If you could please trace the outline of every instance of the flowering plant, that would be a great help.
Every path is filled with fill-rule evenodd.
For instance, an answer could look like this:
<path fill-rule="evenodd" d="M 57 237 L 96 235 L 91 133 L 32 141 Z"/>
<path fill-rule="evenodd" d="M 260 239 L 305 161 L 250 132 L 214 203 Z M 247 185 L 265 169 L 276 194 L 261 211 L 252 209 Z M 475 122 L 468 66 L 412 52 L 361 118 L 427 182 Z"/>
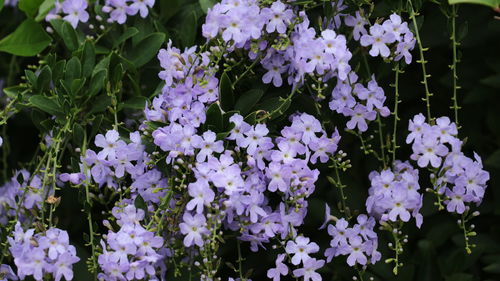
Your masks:
<path fill-rule="evenodd" d="M 389 280 L 402 276 L 422 280 L 407 252 L 413 250 L 430 256 L 436 240 L 420 238 L 430 220 L 431 229 L 437 216 L 458 220 L 458 225 L 445 231 L 461 233 L 454 246 L 456 257 L 475 253 L 477 232 L 473 223 L 489 195 L 490 174 L 464 129 L 458 81 L 460 43 L 465 34 L 456 30 L 459 7 L 439 0 L 425 5 L 437 5 L 450 26 L 451 95 L 441 100 L 433 98 L 421 12 L 425 11 L 422 1 L 388 1 L 378 4 L 371 1 L 265 0 L 180 1 L 128 0 L 75 0 L 3 1 L 0 9 L 20 25 L 6 25 L 11 32 L 0 40 L 1 56 L 9 59 L 1 116 L 3 165 L 0 193 L 0 280 L 210 280 L 341 280 L 347 276 L 356 280 Z M 417 74 L 422 85 L 413 83 L 424 102 L 413 102 L 405 87 L 406 72 Z M 28 131 L 37 131 L 36 141 L 21 139 L 9 129 L 20 121 L 30 123 Z M 453 271 L 441 274 L 448 279 L 466 273 Z M 17 141 L 29 143 L 25 152 L 19 150 Z M 442 111 L 442 103 L 451 99 L 451 108 Z"/>

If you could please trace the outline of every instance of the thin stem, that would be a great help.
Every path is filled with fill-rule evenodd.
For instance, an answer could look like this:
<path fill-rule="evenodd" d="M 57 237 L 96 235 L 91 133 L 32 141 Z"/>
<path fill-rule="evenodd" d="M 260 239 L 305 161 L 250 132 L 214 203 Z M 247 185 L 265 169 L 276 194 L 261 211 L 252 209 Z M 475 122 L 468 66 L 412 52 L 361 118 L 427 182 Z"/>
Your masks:
<path fill-rule="evenodd" d="M 397 122 L 399 121 L 398 110 L 398 104 L 400 103 L 399 96 L 399 74 L 400 72 L 399 67 L 399 63 L 396 63 L 396 65 L 394 69 L 395 73 L 395 81 L 393 85 L 393 86 L 395 90 L 395 100 L 393 113 L 394 117 L 393 129 L 392 142 L 392 163 L 394 163 L 396 158 L 397 142 L 396 135 L 397 137 Z"/>
<path fill-rule="evenodd" d="M 241 249 L 240 242 L 237 238 L 237 243 L 238 261 L 238 268 L 240 279 L 242 281 L 247 280 L 243 277 L 242 268 L 242 260 Z"/>
<path fill-rule="evenodd" d="M 424 85 L 425 91 L 425 98 L 422 99 L 426 102 L 427 113 L 427 117 L 429 122 L 432 120 L 431 115 L 430 102 L 430 98 L 432 95 L 429 90 L 428 79 L 431 75 L 427 73 L 425 65 L 427 62 L 424 56 L 424 52 L 428 50 L 428 48 L 424 48 L 421 40 L 416 19 L 417 14 L 414 10 L 411 0 L 408 1 L 410 8 L 410 18 L 412 19 L 414 28 L 415 35 L 419 48 L 419 52 L 420 58 L 416 61 L 421 64 L 423 75 L 423 80 L 420 82 Z"/>
<path fill-rule="evenodd" d="M 259 62 L 262 55 L 260 53 L 259 56 L 254 60 L 250 66 L 248 66 L 246 70 L 239 76 L 238 75 L 237 79 L 231 84 L 233 90 L 234 88 L 241 79 L 253 69 L 255 65 Z"/>
<path fill-rule="evenodd" d="M 453 63 L 450 67 L 452 71 L 453 87 L 453 92 L 452 101 L 453 103 L 452 108 L 454 111 L 455 122 L 458 128 L 459 126 L 458 112 L 460 108 L 458 105 L 457 94 L 458 89 L 461 89 L 458 85 L 457 65 L 460 61 L 457 57 L 457 48 L 460 44 L 456 39 L 456 22 L 458 7 L 457 5 L 451 5 L 451 19 L 452 33 L 450 38 L 452 41 Z"/>
<path fill-rule="evenodd" d="M 377 118 L 378 128 L 379 137 L 381 153 L 382 162 L 384 167 L 384 169 L 388 167 L 387 166 L 385 154 L 385 147 L 383 135 L 383 126 L 379 114 L 377 114 Z"/>
<path fill-rule="evenodd" d="M 338 164 L 337 163 L 335 159 L 333 161 L 335 170 L 335 174 L 336 178 L 334 182 L 339 191 L 341 199 L 340 211 L 341 213 L 346 215 L 349 220 L 350 217 L 350 213 L 348 208 L 346 202 L 347 197 L 344 194 L 343 190 L 346 186 L 341 183 Z"/>

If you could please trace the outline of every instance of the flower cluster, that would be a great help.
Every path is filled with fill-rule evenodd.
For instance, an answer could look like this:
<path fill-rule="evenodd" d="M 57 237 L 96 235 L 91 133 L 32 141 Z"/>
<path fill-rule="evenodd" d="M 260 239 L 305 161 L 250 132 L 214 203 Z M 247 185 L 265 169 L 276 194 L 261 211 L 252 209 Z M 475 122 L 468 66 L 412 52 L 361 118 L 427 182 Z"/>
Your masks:
<path fill-rule="evenodd" d="M 356 264 L 365 265 L 370 263 L 373 264 L 380 260 L 381 256 L 380 252 L 377 251 L 378 243 L 378 236 L 373 230 L 375 223 L 375 219 L 362 214 L 357 217 L 357 222 L 353 227 L 349 227 L 349 223 L 343 218 L 337 220 L 335 225 L 328 225 L 328 233 L 332 236 L 332 240 L 330 242 L 330 248 L 326 249 L 325 254 L 328 263 L 333 259 L 331 258 L 341 255 L 348 255 L 347 261 L 348 265 L 353 266 Z"/>
<path fill-rule="evenodd" d="M 45 19 L 48 21 L 58 18 L 62 18 L 73 26 L 73 28 L 76 28 L 79 22 L 86 23 L 89 19 L 89 13 L 87 12 L 88 4 L 88 0 L 65 0 L 61 3 L 62 2 L 56 0 L 54 3 L 54 7 L 47 15 Z"/>
<path fill-rule="evenodd" d="M 163 243 L 163 238 L 150 231 L 143 228 L 140 223 L 144 219 L 145 211 L 135 208 L 132 204 L 125 207 L 113 207 L 113 214 L 120 228 L 116 233 L 110 230 L 106 236 L 106 241 L 101 240 L 103 252 L 98 258 L 98 262 L 103 272 L 98 275 L 99 280 L 113 281 L 118 280 L 141 280 L 146 278 L 151 279 L 157 279 L 156 274 L 158 269 L 165 270 L 160 261 L 165 257 L 160 254 Z"/>
<path fill-rule="evenodd" d="M 275 2 L 268 8 L 261 9 L 256 5 L 256 1 L 226 1 L 215 5 L 208 13 L 206 22 L 203 26 L 203 35 L 209 40 L 220 34 L 225 42 L 234 42 L 234 47 L 250 49 L 249 56 L 254 60 L 262 50 L 260 63 L 267 72 L 262 79 L 265 84 L 272 82 L 275 87 L 280 87 L 283 82 L 282 74 L 288 73 L 288 84 L 303 82 L 305 75 L 309 74 L 321 76 L 324 81 L 336 76 L 344 80 L 351 69 L 348 63 L 353 54 L 347 49 L 345 36 L 338 34 L 332 29 L 324 29 L 318 37 L 314 28 L 309 26 L 310 22 L 304 11 L 296 13 L 287 5 L 279 1 Z M 281 43 L 274 45 L 270 43 L 278 35 Z M 251 42 L 259 38 L 258 42 Z M 293 28 L 288 32 L 289 27 Z"/>
<path fill-rule="evenodd" d="M 42 178 L 38 175 L 30 176 L 30 173 L 26 170 L 20 170 L 15 173 L 9 182 L 0 187 L 0 224 L 5 225 L 8 223 L 9 219 L 15 217 L 16 212 L 20 209 L 21 220 L 24 220 L 23 216 L 24 212 L 21 208 L 24 208 L 28 210 L 41 207 L 43 187 L 42 186 Z M 51 195 L 50 193 L 45 195 Z"/>
<path fill-rule="evenodd" d="M 187 204 L 180 231 L 185 235 L 184 244 L 188 246 L 203 244 L 203 235 L 207 234 L 207 221 L 204 215 L 205 208 L 210 206 L 216 200 L 225 206 L 225 218 L 226 226 L 231 229 L 243 229 L 242 240 L 251 242 L 253 250 L 257 251 L 257 246 L 278 234 L 285 237 L 290 229 L 289 223 L 294 226 L 301 225 L 307 202 L 305 199 L 314 191 L 314 183 L 318 175 L 318 171 L 309 169 L 308 163 L 325 162 L 335 153 L 340 138 L 337 131 L 331 138 L 327 137 L 318 120 L 307 114 L 296 115 L 292 120 L 292 126 L 283 128 L 281 137 L 276 138 L 277 150 L 271 138 L 267 136 L 269 131 L 264 124 L 250 125 L 244 121 L 242 116 L 235 114 L 229 120 L 235 125 L 227 139 L 235 142 L 235 150 L 223 149 L 222 141 L 216 141 L 214 132 L 207 131 L 200 137 L 193 132 L 187 137 L 188 141 L 177 143 L 185 144 L 183 153 L 178 155 L 194 155 L 197 161 L 192 168 L 196 180 L 188 185 L 188 192 L 192 199 Z M 279 203 L 279 210 L 273 211 L 265 195 L 266 191 L 277 193 L 293 202 L 299 211 L 288 212 L 285 203 Z M 169 146 L 163 144 L 171 138 L 162 134 L 163 128 L 159 128 L 153 135 L 158 146 L 168 152 Z M 245 150 L 246 163 L 236 161 Z"/>
<path fill-rule="evenodd" d="M 262 35 L 264 30 L 269 33 L 276 32 L 281 35 L 285 33 L 294 16 L 292 10 L 280 1 L 273 2 L 272 7 L 260 8 L 257 0 L 248 0 L 240 1 L 224 0 L 212 7 L 208 12 L 206 20 L 202 28 L 203 36 L 210 40 L 220 34 L 225 42 L 231 42 L 235 46 L 239 48 L 243 47 L 247 42 L 253 39 L 259 39 Z"/>
<path fill-rule="evenodd" d="M 411 215 L 415 218 L 417 226 L 421 226 L 423 218 L 419 211 L 423 204 L 422 200 L 423 196 L 418 191 L 420 188 L 418 181 L 419 177 L 418 169 L 414 169 L 408 162 L 395 161 L 393 170 L 387 169 L 380 172 L 372 171 L 369 176 L 371 182 L 371 186 L 369 190 L 369 196 L 366 201 L 367 212 L 381 221 L 390 221 L 395 222 L 399 220 L 405 222 L 409 221 Z"/>
<path fill-rule="evenodd" d="M 465 156 L 462 150 L 463 142 L 456 137 L 458 132 L 456 124 L 450 121 L 448 117 L 441 117 L 436 119 L 434 125 L 427 123 L 425 117 L 421 114 L 417 114 L 413 119 L 409 121 L 409 127 L 410 133 L 407 137 L 406 142 L 412 144 L 413 153 L 411 157 L 421 167 L 426 167 L 430 166 L 433 172 L 432 177 L 434 188 L 438 194 L 444 194 L 446 197 L 445 203 L 448 211 L 462 214 L 468 208 L 465 203 L 473 203 L 480 204 L 484 195 L 487 186 L 486 184 L 489 179 L 489 173 L 483 169 L 482 163 L 480 157 L 474 152 L 474 159 Z"/>
<path fill-rule="evenodd" d="M 390 44 L 396 43 L 395 48 L 392 52 L 395 61 L 398 61 L 404 57 L 406 64 L 410 64 L 412 59 L 410 51 L 414 48 L 416 41 L 406 22 L 403 22 L 400 16 L 396 14 L 392 14 L 389 19 L 385 20 L 382 24 L 376 23 L 371 26 L 368 33 L 364 26 L 368 22 L 362 18 L 359 12 L 357 12 L 355 17 L 351 16 L 346 19 L 346 25 L 354 27 L 353 31 L 355 40 L 360 40 L 360 44 L 365 47 L 371 46 L 369 53 L 372 57 L 380 56 L 384 58 L 387 58 L 391 56 Z"/>
<path fill-rule="evenodd" d="M 104 135 L 98 134 L 95 139 L 95 146 L 103 148 L 97 153 L 89 148 L 86 152 L 86 156 L 81 158 L 85 165 L 81 164 L 81 167 L 86 166 L 88 178 L 92 178 L 99 186 L 105 185 L 110 188 L 119 189 L 119 183 L 124 180 L 127 175 L 130 175 L 132 181 L 131 190 L 134 199 L 138 193 L 142 196 L 144 200 L 158 203 L 160 198 L 165 194 L 160 190 L 166 186 L 166 180 L 162 177 L 160 172 L 155 168 L 150 168 L 147 163 L 151 157 L 145 151 L 145 146 L 142 144 L 140 132 L 132 132 L 129 137 L 131 142 L 127 143 L 119 137 L 119 133 L 115 130 L 110 130 Z M 73 175 L 76 178 L 85 178 L 83 170 L 81 174 Z M 60 178 L 65 175 L 63 173 Z"/>
<path fill-rule="evenodd" d="M 287 276 L 289 272 L 289 269 L 287 265 L 283 263 L 287 255 L 290 259 L 291 263 L 296 266 L 302 264 L 302 268 L 298 268 L 292 271 L 294 277 L 297 278 L 301 277 L 305 280 L 321 281 L 322 279 L 320 274 L 315 271 L 324 266 L 325 262 L 324 260 L 318 260 L 309 255 L 319 251 L 319 247 L 315 242 L 310 242 L 309 238 L 299 235 L 293 240 L 288 241 L 285 248 L 286 254 L 279 254 L 275 262 L 276 267 L 272 268 L 267 271 L 267 277 L 273 279 L 273 281 L 279 281 L 282 276 Z"/>
<path fill-rule="evenodd" d="M 196 47 L 190 48 L 181 53 L 179 49 L 173 47 L 170 40 L 167 49 L 160 49 L 158 56 L 162 70 L 158 75 L 165 83 L 161 95 L 153 99 L 151 107 L 146 106 L 145 113 L 147 120 L 152 121 L 164 122 L 168 121 L 172 126 L 176 125 L 185 126 L 196 128 L 205 122 L 206 116 L 205 114 L 206 106 L 212 103 L 218 99 L 218 87 L 219 81 L 214 75 L 214 69 L 209 65 L 210 61 L 210 52 L 196 53 Z"/>
<path fill-rule="evenodd" d="M 108 22 L 117 22 L 118 24 L 122 24 L 126 22 L 128 16 L 132 16 L 138 14 L 143 18 L 147 17 L 149 13 L 149 8 L 153 7 L 155 3 L 155 0 L 105 0 L 104 6 L 102 7 L 102 11 L 109 14 Z"/>
<path fill-rule="evenodd" d="M 27 276 L 32 276 L 36 280 L 42 280 L 45 274 L 51 274 L 56 281 L 60 281 L 63 276 L 67 280 L 73 280 L 73 274 L 72 265 L 80 260 L 76 255 L 76 251 L 75 247 L 69 244 L 69 238 L 67 232 L 56 228 L 50 228 L 44 233 L 40 233 L 34 234 L 35 229 L 30 229 L 24 232 L 19 222 L 18 222 L 13 233 L 13 237 L 9 237 L 8 240 L 10 247 L 9 249 L 14 259 L 14 262 L 17 268 L 17 275 L 22 281 Z"/>
<path fill-rule="evenodd" d="M 330 109 L 351 118 L 346 124 L 346 127 L 351 130 L 356 128 L 361 132 L 365 132 L 368 128 L 367 122 L 375 120 L 378 114 L 383 117 L 387 117 L 390 113 L 389 109 L 384 104 L 386 97 L 382 88 L 378 86 L 374 76 L 372 76 L 372 80 L 369 81 L 367 87 L 358 82 L 358 75 L 354 72 L 350 72 L 348 78 L 344 80 L 339 80 L 332 92 L 332 99 L 329 104 Z"/>

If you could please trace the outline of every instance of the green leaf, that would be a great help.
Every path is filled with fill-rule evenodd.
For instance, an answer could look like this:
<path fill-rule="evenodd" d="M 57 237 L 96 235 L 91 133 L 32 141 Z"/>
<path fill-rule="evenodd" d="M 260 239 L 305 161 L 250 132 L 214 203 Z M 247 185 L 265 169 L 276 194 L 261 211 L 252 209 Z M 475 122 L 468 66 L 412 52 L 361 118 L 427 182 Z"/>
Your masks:
<path fill-rule="evenodd" d="M 89 97 L 91 97 L 99 93 L 100 90 L 104 87 L 104 83 L 106 79 L 107 75 L 107 70 L 105 69 L 101 69 L 101 70 L 93 75 L 90 81 L 88 93 Z"/>
<path fill-rule="evenodd" d="M 106 57 L 100 61 L 98 63 L 95 67 L 92 73 L 93 76 L 97 73 L 101 71 L 101 70 L 105 70 L 107 71 L 109 67 L 110 60 L 110 56 L 108 56 Z"/>
<path fill-rule="evenodd" d="M 65 70 L 65 81 L 69 86 L 73 80 L 77 79 L 82 77 L 81 72 L 82 67 L 80 61 L 77 57 L 73 57 L 67 62 Z"/>
<path fill-rule="evenodd" d="M 12 87 L 3 88 L 3 92 L 9 97 L 13 99 L 17 98 L 22 92 L 26 90 L 26 88 L 22 86 L 10 86 Z"/>
<path fill-rule="evenodd" d="M 485 165 L 490 166 L 495 168 L 500 169 L 500 150 L 498 150 L 491 154 L 485 161 Z"/>
<path fill-rule="evenodd" d="M 84 44 L 81 61 L 82 61 L 82 71 L 83 77 L 89 77 L 92 73 L 95 63 L 95 50 L 94 46 L 90 41 L 86 41 Z"/>
<path fill-rule="evenodd" d="M 35 19 L 36 21 L 40 21 L 44 19 L 49 12 L 54 8 L 55 4 L 55 0 L 46 0 L 39 6 L 38 13 L 38 14 Z"/>
<path fill-rule="evenodd" d="M 139 67 L 145 64 L 150 61 L 154 57 L 155 57 L 166 38 L 165 34 L 158 32 L 151 34 L 138 43 L 137 46 L 132 49 L 128 52 L 127 59 L 134 63 L 135 67 Z"/>
<path fill-rule="evenodd" d="M 240 111 L 241 115 L 245 115 L 249 113 L 251 110 L 258 102 L 261 98 L 265 92 L 261 89 L 252 89 L 242 94 L 240 98 L 237 101 L 235 105 L 235 109 L 239 111 Z"/>
<path fill-rule="evenodd" d="M 0 0 L 0 11 L 3 9 L 4 5 L 4 0 Z"/>
<path fill-rule="evenodd" d="M 82 126 L 78 123 L 74 123 L 72 131 L 73 135 L 73 139 L 74 145 L 76 145 L 78 147 L 82 146 L 82 145 L 84 141 L 84 130 Z"/>
<path fill-rule="evenodd" d="M 221 111 L 219 107 L 216 103 L 214 103 L 207 109 L 206 116 L 206 124 L 205 122 L 206 127 L 212 127 L 215 132 L 217 133 L 222 131 L 223 129 L 223 120 Z"/>
<path fill-rule="evenodd" d="M 26 19 L 15 31 L 4 38 L 0 42 L 0 51 L 6 52 L 14 55 L 21 56 L 34 56 L 38 54 L 42 51 L 49 45 L 51 41 L 51 37 L 47 34 L 41 25 L 37 23 L 32 19 Z"/>
<path fill-rule="evenodd" d="M 36 89 L 34 90 L 38 89 L 38 85 L 37 80 L 38 82 L 38 77 L 33 71 L 29 70 L 25 70 L 25 75 L 32 88 Z"/>
<path fill-rule="evenodd" d="M 217 2 L 218 1 L 212 0 L 199 0 L 199 3 L 204 13 L 207 13 L 208 9 L 214 6 Z"/>
<path fill-rule="evenodd" d="M 65 45 L 70 51 L 73 51 L 77 49 L 79 45 L 78 38 L 76 32 L 71 25 L 67 22 L 63 20 L 59 19 L 55 19 L 50 21 L 51 24 L 58 35 L 62 38 Z"/>
<path fill-rule="evenodd" d="M 41 70 L 37 80 L 37 87 L 40 92 L 43 92 L 49 88 L 52 77 L 52 72 L 49 66 L 47 65 L 45 65 Z"/>
<path fill-rule="evenodd" d="M 120 44 L 124 42 L 128 39 L 139 33 L 139 31 L 137 28 L 133 27 L 129 27 L 113 44 L 113 48 L 117 48 Z"/>
<path fill-rule="evenodd" d="M 24 11 L 27 16 L 33 18 L 37 12 L 39 8 L 40 5 L 42 4 L 43 0 L 20 0 L 18 4 L 18 8 L 23 11 Z"/>
<path fill-rule="evenodd" d="M 500 0 L 448 0 L 449 4 L 465 4 L 463 3 L 472 4 L 476 4 L 488 6 L 493 8 L 497 8 L 500 7 Z"/>
<path fill-rule="evenodd" d="M 29 101 L 31 104 L 45 112 L 46 112 L 52 115 L 59 115 L 62 113 L 62 109 L 58 103 L 53 99 L 40 95 L 35 95 L 31 97 L 30 97 Z"/>
<path fill-rule="evenodd" d="M 78 95 L 78 94 L 84 85 L 86 80 L 85 78 L 80 78 L 82 79 L 75 79 L 71 81 L 71 84 L 70 89 L 71 95 L 75 96 Z"/>
<path fill-rule="evenodd" d="M 127 100 L 119 105 L 119 108 L 140 109 L 144 109 L 147 101 L 147 98 L 142 96 L 135 96 L 128 100 Z"/>
<path fill-rule="evenodd" d="M 500 261 L 495 263 L 490 264 L 482 269 L 484 270 L 484 271 L 489 273 L 500 274 Z"/>
<path fill-rule="evenodd" d="M 227 111 L 231 110 L 233 108 L 234 104 L 234 95 L 232 87 L 232 83 L 230 79 L 227 74 L 227 73 L 224 72 L 221 77 L 219 88 L 220 96 L 219 94 L 220 103 L 222 110 Z"/>
<path fill-rule="evenodd" d="M 198 19 L 197 15 L 195 11 L 192 11 L 189 15 L 184 18 L 181 23 L 182 28 L 182 32 L 179 34 L 180 38 L 181 41 L 184 47 L 189 47 L 193 45 L 196 38 L 197 30 L 197 19 Z"/>
<path fill-rule="evenodd" d="M 500 74 L 496 74 L 498 75 L 492 75 L 488 77 L 484 78 L 480 80 L 480 83 L 494 88 L 500 88 Z"/>

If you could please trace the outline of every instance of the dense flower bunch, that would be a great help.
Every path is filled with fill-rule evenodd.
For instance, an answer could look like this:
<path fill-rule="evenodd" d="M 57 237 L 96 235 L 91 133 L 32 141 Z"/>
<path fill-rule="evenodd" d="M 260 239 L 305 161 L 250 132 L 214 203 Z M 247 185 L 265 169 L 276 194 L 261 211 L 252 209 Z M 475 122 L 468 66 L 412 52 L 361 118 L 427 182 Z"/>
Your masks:
<path fill-rule="evenodd" d="M 163 244 L 163 238 L 150 231 L 143 228 L 140 223 L 144 218 L 145 213 L 142 209 L 137 209 L 132 205 L 128 205 L 124 208 L 116 207 L 112 210 L 120 229 L 116 233 L 110 230 L 106 236 L 106 241 L 101 240 L 103 252 L 98 259 L 99 264 L 103 272 L 98 275 L 99 280 L 141 280 L 145 278 L 156 278 L 157 269 L 163 264 L 160 262 L 164 257 L 160 254 Z"/>
<path fill-rule="evenodd" d="M 25 232 L 22 228 L 20 223 L 17 223 L 12 237 L 9 237 L 9 249 L 14 259 L 14 262 L 17 268 L 17 276 L 22 280 L 27 276 L 32 276 L 36 280 L 43 280 L 44 274 L 51 274 L 55 281 L 59 281 L 63 277 L 67 280 L 71 280 L 73 277 L 72 265 L 80 260 L 76 255 L 76 251 L 75 247 L 69 244 L 69 238 L 67 232 L 56 228 L 50 228 L 44 233 L 39 233 L 35 234 L 35 229 L 30 229 Z"/>
<path fill-rule="evenodd" d="M 354 39 L 359 40 L 361 45 L 366 47 L 371 46 L 369 53 L 372 57 L 380 56 L 384 58 L 390 57 L 396 61 L 400 60 L 404 57 L 406 63 L 410 64 L 412 60 L 412 56 L 410 52 L 415 46 L 416 41 L 406 22 L 403 22 L 400 16 L 396 14 L 392 14 L 389 19 L 385 20 L 382 24 L 376 23 L 369 28 L 369 34 L 364 26 L 367 24 L 366 20 L 362 18 L 359 12 L 357 12 L 355 17 L 349 15 L 346 19 L 346 25 L 353 27 Z M 391 44 L 393 44 L 394 48 L 390 49 Z"/>
<path fill-rule="evenodd" d="M 407 137 L 406 142 L 412 144 L 413 153 L 411 157 L 421 168 L 428 167 L 432 172 L 432 179 L 434 184 L 434 188 L 438 194 L 446 196 L 445 203 L 449 212 L 454 212 L 461 214 L 470 207 L 465 204 L 470 203 L 480 204 L 485 193 L 486 183 L 489 179 L 489 173 L 483 169 L 481 158 L 474 152 L 474 160 L 468 157 L 461 151 L 463 142 L 457 138 L 457 126 L 446 117 L 437 118 L 434 125 L 427 123 L 425 118 L 421 113 L 409 121 L 409 128 L 410 133 Z"/>
<path fill-rule="evenodd" d="M 382 221 L 390 221 L 395 222 L 399 220 L 406 222 L 413 216 L 415 218 L 417 226 L 421 226 L 423 218 L 419 211 L 423 204 L 422 199 L 423 196 L 418 191 L 420 187 L 418 182 L 419 178 L 419 171 L 415 169 L 407 162 L 396 161 L 394 164 L 394 170 L 387 169 L 380 172 L 372 171 L 369 176 L 371 181 L 371 185 L 366 203 L 368 213 Z"/>
<path fill-rule="evenodd" d="M 410 121 L 406 144 L 412 144 L 411 160 L 416 161 L 417 169 L 408 161 L 389 161 L 384 152 L 396 152 L 396 136 L 386 147 L 380 118 L 392 114 L 385 104 L 387 97 L 366 63 L 367 72 L 364 76 L 352 59 L 358 53 L 380 56 L 398 67 L 411 63 L 416 38 L 398 14 L 371 25 L 363 9 L 348 15 L 348 8 L 342 1 L 325 3 L 335 12 L 316 27 L 307 16 L 308 7 L 291 1 L 223 0 L 209 9 L 201 31 L 207 42 L 201 46 L 176 48 L 171 40 L 158 53 L 160 85 L 154 97 L 143 106 L 143 116 L 124 126 L 118 121 L 116 95 L 124 84 L 107 82 L 105 98 L 110 98 L 110 105 L 105 105 L 114 115 L 105 132 L 93 132 L 87 139 L 86 128 L 81 127 L 83 141 L 72 149 L 77 155 L 68 166 L 60 166 L 58 154 L 47 156 L 50 167 L 40 168 L 32 175 L 26 170 L 17 171 L 11 179 L 0 188 L 0 224 L 12 227 L 0 230 L 0 234 L 8 236 L 8 244 L 17 272 L 6 264 L 0 264 L 0 277 L 15 280 L 31 276 L 37 281 L 50 274 L 56 280 L 73 278 L 72 265 L 79 260 L 66 232 L 52 226 L 52 212 L 59 202 L 55 192 L 67 185 L 80 189 L 85 195 L 85 211 L 92 209 L 92 199 L 105 206 L 103 223 L 108 233 L 94 233 L 90 210 L 88 216 L 92 256 L 87 263 L 98 280 L 166 280 L 167 264 L 174 264 L 174 279 L 184 269 L 196 271 L 201 280 L 219 280 L 218 271 L 223 263 L 219 258 L 219 247 L 228 239 L 235 239 L 238 244 L 238 263 L 242 262 L 240 244 L 247 245 L 253 253 L 269 247 L 277 251 L 275 267 L 267 270 L 267 278 L 279 281 L 284 276 L 316 281 L 322 280 L 319 270 L 338 256 L 347 256 L 347 264 L 361 275 L 369 265 L 382 260 L 375 226 L 393 232 L 395 257 L 385 260 L 396 264 L 394 272 L 401 266 L 397 256 L 402 252 L 401 227 L 413 217 L 419 229 L 423 222 L 419 175 L 425 167 L 431 174 L 431 182 L 440 207 L 443 201 L 449 212 L 463 214 L 482 201 L 489 176 L 476 153 L 472 159 L 464 155 L 456 124 L 446 117 L 428 120 L 420 113 Z M 384 168 L 369 173 L 370 186 L 365 204 L 368 213 L 351 212 L 346 204 L 339 172 L 350 168 L 350 162 L 339 148 L 341 137 L 339 126 L 359 137 L 366 156 L 373 152 Z M 147 17 L 155 0 L 108 0 L 102 1 L 72 0 L 56 1 L 46 20 L 61 18 L 75 27 L 90 20 L 90 15 L 95 13 L 97 22 L 106 16 L 108 23 L 124 24 L 129 16 Z M 319 245 L 301 232 L 322 169 L 335 168 L 336 178 L 328 181 L 340 189 L 342 204 L 339 203 L 340 219 L 332 215 L 327 204 L 324 224 L 331 239 L 328 248 L 323 251 Z M 232 93 L 239 90 L 238 84 L 244 75 L 254 75 L 276 93 L 277 106 L 258 103 L 264 92 L 253 103 L 252 113 L 235 105 L 234 96 L 245 98 L 245 93 Z M 59 150 L 63 135 L 79 127 L 55 125 L 46 135 L 41 149 Z M 363 133 L 369 132 L 369 122 L 379 121 L 381 156 L 365 146 Z M 89 37 L 80 53 L 83 63 L 64 62 L 64 71 L 73 66 L 79 69 L 96 62 L 83 59 L 88 53 L 105 51 L 88 46 L 94 38 Z M 119 76 L 133 60 L 114 53 L 115 46 L 101 67 L 116 59 L 122 61 L 110 76 Z M 292 99 L 308 91 L 314 110 L 289 109 Z M 333 111 L 350 119 L 343 124 L 332 124 L 319 116 Z M 72 79 L 71 90 L 81 81 L 99 79 L 91 77 Z M 50 205 L 51 216 L 47 225 L 43 215 L 46 205 Z M 42 211 L 41 224 L 27 214 Z M 242 269 L 230 266 L 244 280 Z M 231 98 L 227 102 L 223 92 L 230 92 Z M 399 118 L 395 109 L 395 130 Z M 233 55 L 243 60 L 236 64 Z M 324 252 L 324 259 L 315 257 Z M 346 29 L 352 34 L 340 34 Z"/>
<path fill-rule="evenodd" d="M 347 265 L 354 266 L 355 264 L 364 265 L 371 263 L 372 265 L 381 259 L 381 254 L 377 251 L 378 243 L 378 235 L 373 231 L 375 224 L 375 219 L 362 214 L 357 217 L 357 223 L 350 227 L 348 222 L 344 219 L 338 219 L 334 225 L 328 225 L 328 234 L 332 236 L 332 240 L 330 242 L 330 248 L 325 249 L 325 254 L 328 263 L 333 259 L 331 258 L 341 255 L 347 255 Z"/>
<path fill-rule="evenodd" d="M 17 212 L 22 211 L 17 215 L 20 215 L 20 220 L 24 220 L 26 215 L 25 210 L 29 210 L 35 208 L 39 209 L 43 200 L 43 196 L 51 195 L 54 193 L 48 194 L 49 189 L 45 190 L 45 194 L 43 194 L 42 181 L 40 175 L 33 175 L 32 178 L 27 170 L 20 170 L 15 173 L 11 180 L 0 187 L 0 225 L 6 225 L 9 219 L 15 217 Z"/>
<path fill-rule="evenodd" d="M 149 13 L 149 8 L 153 7 L 155 0 L 106 0 L 102 8 L 102 12 L 110 15 L 107 21 L 111 23 L 116 22 L 119 24 L 123 24 L 127 21 L 127 16 L 133 16 L 138 14 L 144 19 Z M 45 18 L 47 22 L 54 19 L 61 18 L 68 22 L 75 28 L 76 28 L 79 22 L 84 23 L 88 23 L 90 16 L 88 11 L 89 5 L 89 0 L 62 0 L 64 1 L 54 0 L 54 8 L 49 12 Z M 102 19 L 98 14 L 97 19 Z"/>

